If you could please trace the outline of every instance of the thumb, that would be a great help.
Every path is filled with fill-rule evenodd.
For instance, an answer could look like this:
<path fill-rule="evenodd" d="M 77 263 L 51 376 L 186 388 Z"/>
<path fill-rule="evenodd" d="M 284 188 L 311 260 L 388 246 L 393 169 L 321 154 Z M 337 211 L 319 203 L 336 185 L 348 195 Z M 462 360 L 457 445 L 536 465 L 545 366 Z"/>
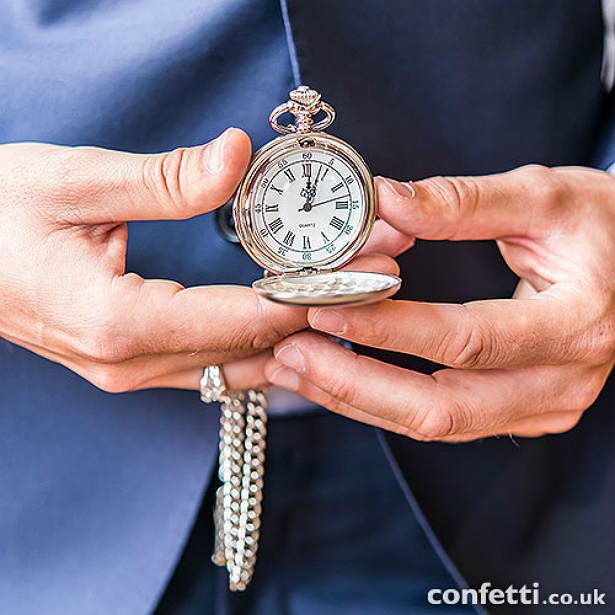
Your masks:
<path fill-rule="evenodd" d="M 51 189 L 58 202 L 71 205 L 64 214 L 68 221 L 91 224 L 136 220 L 183 219 L 207 212 L 225 203 L 232 195 L 244 175 L 251 156 L 250 140 L 246 133 L 236 128 L 229 128 L 216 139 L 207 144 L 195 147 L 177 149 L 170 152 L 147 155 L 107 150 L 93 147 L 55 148 L 57 170 L 49 180 L 55 184 Z M 47 170 L 50 161 L 46 159 Z"/>

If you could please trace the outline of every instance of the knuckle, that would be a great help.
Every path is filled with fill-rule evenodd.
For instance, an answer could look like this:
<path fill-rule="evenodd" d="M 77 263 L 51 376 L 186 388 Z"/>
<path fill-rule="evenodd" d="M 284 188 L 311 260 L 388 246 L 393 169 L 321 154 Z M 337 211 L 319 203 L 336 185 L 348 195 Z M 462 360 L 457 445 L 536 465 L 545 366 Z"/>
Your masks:
<path fill-rule="evenodd" d="M 591 338 L 587 344 L 587 355 L 590 362 L 597 365 L 601 365 L 611 362 L 615 354 L 615 317 L 609 317 L 596 324 L 592 331 Z"/>
<path fill-rule="evenodd" d="M 602 374 L 596 371 L 580 379 L 569 389 L 570 393 L 569 405 L 568 409 L 574 411 L 585 411 L 595 402 L 603 387 L 604 381 Z"/>
<path fill-rule="evenodd" d="M 370 320 L 369 328 L 366 332 L 359 323 L 355 324 L 351 319 L 347 319 L 347 325 L 344 335 L 348 335 L 356 332 L 356 333 L 365 338 L 369 337 L 369 342 L 385 347 L 393 347 L 399 345 L 399 340 L 396 339 L 397 335 L 396 328 L 391 326 L 391 322 L 385 318 L 374 318 Z"/>
<path fill-rule="evenodd" d="M 105 365 L 115 365 L 123 363 L 134 357 L 129 341 L 123 336 L 119 336 L 112 333 L 112 328 L 104 325 L 97 325 L 89 330 L 81 336 L 80 350 L 80 354 L 90 362 L 94 364 Z"/>
<path fill-rule="evenodd" d="M 450 407 L 444 406 L 428 408 L 415 417 L 407 426 L 408 434 L 417 439 L 423 441 L 429 441 L 438 440 L 457 433 L 456 422 L 453 412 Z"/>
<path fill-rule="evenodd" d="M 244 326 L 239 329 L 232 342 L 233 350 L 238 351 L 259 352 L 267 349 L 271 347 L 285 335 L 279 329 L 279 324 L 273 319 L 267 318 L 265 309 L 259 297 L 255 295 L 255 302 L 256 314 L 254 318 L 247 321 Z"/>
<path fill-rule="evenodd" d="M 248 322 L 237 328 L 233 335 L 230 336 L 227 346 L 218 350 L 228 351 L 232 354 L 254 354 L 272 347 L 278 341 L 284 337 L 283 335 L 277 335 L 276 331 L 270 329 L 262 323 L 256 322 Z"/>
<path fill-rule="evenodd" d="M 538 206 L 555 215 L 559 213 L 566 200 L 562 198 L 564 184 L 556 170 L 550 168 L 546 166 L 536 164 L 532 164 L 521 167 L 518 171 L 521 175 L 523 183 L 534 202 Z"/>
<path fill-rule="evenodd" d="M 352 388 L 345 377 L 337 377 L 328 380 L 327 385 L 327 389 L 330 395 L 335 399 L 346 404 L 352 405 L 353 399 Z"/>
<path fill-rule="evenodd" d="M 576 413 L 572 413 L 562 421 L 560 425 L 556 426 L 552 431 L 552 433 L 564 433 L 570 431 L 577 426 L 583 416 L 583 412 Z"/>
<path fill-rule="evenodd" d="M 331 396 L 339 402 L 348 405 L 358 407 L 357 400 L 357 394 L 355 386 L 352 385 L 353 379 L 346 377 L 342 374 L 334 373 L 321 373 L 317 374 L 318 380 L 322 378 L 323 386 Z M 363 373 L 362 365 L 370 365 L 370 360 L 349 350 L 351 361 L 357 365 L 359 369 L 355 370 L 351 365 L 348 369 L 346 373 Z"/>
<path fill-rule="evenodd" d="M 434 197 L 438 199 L 444 207 L 444 213 L 449 224 L 455 222 L 462 216 L 472 215 L 478 204 L 478 186 L 472 177 L 447 177 L 437 176 L 429 179 L 427 184 Z"/>
<path fill-rule="evenodd" d="M 95 306 L 89 314 L 87 327 L 80 334 L 78 352 L 92 364 L 105 365 L 118 365 L 136 357 L 137 353 L 133 336 L 123 331 L 120 324 L 117 306 L 113 306 L 113 298 L 107 293 L 99 293 Z"/>
<path fill-rule="evenodd" d="M 172 151 L 144 157 L 141 170 L 142 176 L 142 183 L 158 202 L 168 209 L 170 216 L 179 219 L 184 219 L 190 216 L 189 202 L 185 197 L 185 182 L 184 177 L 190 154 L 188 148 L 178 148 Z M 195 185 L 200 185 L 199 177 L 191 178 Z"/>
<path fill-rule="evenodd" d="M 123 369 L 115 365 L 98 365 L 90 369 L 87 379 L 95 386 L 101 390 L 108 393 L 122 393 L 134 390 L 134 385 L 126 376 Z"/>
<path fill-rule="evenodd" d="M 405 409 L 406 420 L 405 424 L 408 434 L 415 439 L 426 441 L 439 440 L 462 433 L 467 426 L 467 413 L 456 400 L 448 396 L 443 396 L 435 399 L 430 406 L 423 404 L 413 404 Z M 434 376 L 438 381 L 438 372 Z"/>
<path fill-rule="evenodd" d="M 303 328 L 307 325 L 306 314 L 299 318 L 299 312 L 293 312 L 281 317 L 277 311 L 272 311 L 272 306 L 268 300 L 254 293 L 252 310 L 253 318 L 249 318 L 237 331 L 232 342 L 235 351 L 259 352 L 270 348 L 278 342 L 292 333 Z"/>
<path fill-rule="evenodd" d="M 479 367 L 489 367 L 495 364 L 493 336 L 489 332 L 489 327 L 475 323 L 461 321 L 461 324 L 448 335 L 442 338 L 441 346 L 438 352 L 440 363 L 458 369 L 473 369 Z"/>
<path fill-rule="evenodd" d="M 248 351 L 256 353 L 270 348 L 278 341 L 285 336 L 277 333 L 276 329 L 270 329 L 266 326 L 254 324 L 250 324 L 244 333 L 239 335 L 238 344 L 242 349 L 248 349 Z"/>

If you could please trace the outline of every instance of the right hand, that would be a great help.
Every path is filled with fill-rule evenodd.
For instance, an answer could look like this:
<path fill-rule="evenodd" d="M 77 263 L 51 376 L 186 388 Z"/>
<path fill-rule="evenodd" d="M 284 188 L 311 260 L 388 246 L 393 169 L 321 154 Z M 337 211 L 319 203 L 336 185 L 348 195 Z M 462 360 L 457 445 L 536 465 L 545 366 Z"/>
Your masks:
<path fill-rule="evenodd" d="M 204 365 L 251 357 L 231 364 L 226 371 L 229 388 L 247 388 L 265 383 L 262 368 L 269 354 L 265 351 L 279 340 L 307 326 L 306 310 L 281 306 L 260 298 L 250 288 L 234 286 L 184 287 L 170 280 L 146 280 L 133 273 L 124 273 L 128 220 L 184 219 L 209 211 L 227 201 L 244 174 L 252 153 L 248 136 L 238 129 L 230 129 L 213 142 L 203 146 L 152 155 L 142 155 L 85 147 L 67 147 L 33 143 L 0 145 L 0 337 L 68 367 L 105 391 L 118 392 L 154 387 L 196 388 Z"/>

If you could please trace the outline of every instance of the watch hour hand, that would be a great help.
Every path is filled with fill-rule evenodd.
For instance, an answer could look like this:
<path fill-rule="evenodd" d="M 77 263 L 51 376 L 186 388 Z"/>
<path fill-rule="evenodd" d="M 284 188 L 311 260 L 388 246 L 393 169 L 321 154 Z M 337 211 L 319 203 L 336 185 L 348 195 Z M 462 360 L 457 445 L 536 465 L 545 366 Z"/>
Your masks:
<path fill-rule="evenodd" d="M 338 199 L 340 197 L 332 197 L 332 198 L 316 203 L 307 202 L 297 211 L 309 211 L 313 208 L 321 205 L 326 204 Z"/>
<path fill-rule="evenodd" d="M 298 211 L 305 211 L 307 212 L 311 210 L 313 206 L 310 201 L 306 201 Z"/>

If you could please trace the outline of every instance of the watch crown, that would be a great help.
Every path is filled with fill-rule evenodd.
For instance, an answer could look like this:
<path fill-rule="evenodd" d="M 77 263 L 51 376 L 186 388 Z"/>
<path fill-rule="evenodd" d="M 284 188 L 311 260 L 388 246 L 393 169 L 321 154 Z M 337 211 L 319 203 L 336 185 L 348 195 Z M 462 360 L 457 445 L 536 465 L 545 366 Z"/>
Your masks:
<path fill-rule="evenodd" d="M 309 108 L 316 104 L 320 101 L 321 97 L 320 93 L 312 89 L 309 86 L 303 85 L 298 88 L 290 92 L 289 96 L 292 101 Z"/>
<path fill-rule="evenodd" d="M 274 130 L 283 134 L 294 133 L 306 133 L 320 131 L 328 127 L 335 118 L 335 111 L 329 104 L 322 102 L 320 93 L 303 84 L 289 93 L 290 100 L 274 109 L 269 118 L 270 124 Z M 278 122 L 278 118 L 285 113 L 291 113 L 295 118 L 295 124 L 282 125 Z M 322 111 L 326 116 L 318 122 L 314 122 L 313 117 L 317 115 Z"/>

